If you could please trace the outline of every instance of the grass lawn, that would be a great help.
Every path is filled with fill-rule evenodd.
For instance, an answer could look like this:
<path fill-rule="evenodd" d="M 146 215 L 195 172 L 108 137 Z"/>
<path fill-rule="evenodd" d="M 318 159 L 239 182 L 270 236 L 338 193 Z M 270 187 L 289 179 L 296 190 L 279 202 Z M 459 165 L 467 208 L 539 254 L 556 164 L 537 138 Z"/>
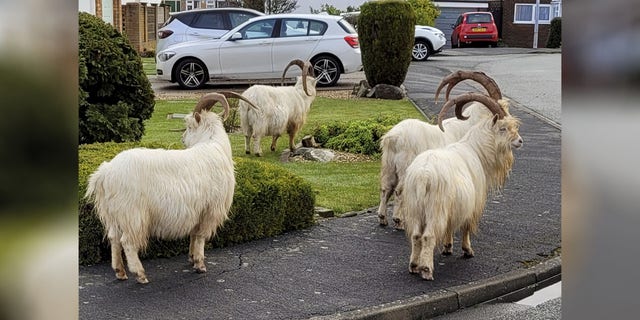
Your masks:
<path fill-rule="evenodd" d="M 233 133 L 229 135 L 234 156 L 257 159 L 279 165 L 308 181 L 316 193 L 316 205 L 332 209 L 338 214 L 350 211 L 360 210 L 378 205 L 379 199 L 379 178 L 380 160 L 346 163 L 323 163 L 297 162 L 281 163 L 279 159 L 280 153 L 288 147 L 288 136 L 283 136 L 278 140 L 276 153 L 270 151 L 271 136 L 262 139 L 263 157 L 258 158 L 253 155 L 246 155 L 244 151 L 244 136 L 240 133 Z M 300 134 L 296 138 L 297 143 L 305 133 L 310 132 L 314 125 L 334 120 L 347 121 L 368 119 L 381 115 L 392 115 L 404 118 L 425 119 L 408 100 L 348 99 L 337 99 L 318 97 L 313 104 L 306 123 Z M 168 113 L 189 113 L 195 105 L 196 100 L 157 100 L 153 117 L 147 121 L 143 142 L 159 142 L 167 145 L 180 144 L 181 132 L 171 131 L 184 128 L 182 119 L 166 119 Z"/>
<path fill-rule="evenodd" d="M 155 58 L 153 57 L 142 57 L 141 59 L 142 61 L 144 74 L 148 76 L 152 75 L 156 75 L 156 65 Z"/>

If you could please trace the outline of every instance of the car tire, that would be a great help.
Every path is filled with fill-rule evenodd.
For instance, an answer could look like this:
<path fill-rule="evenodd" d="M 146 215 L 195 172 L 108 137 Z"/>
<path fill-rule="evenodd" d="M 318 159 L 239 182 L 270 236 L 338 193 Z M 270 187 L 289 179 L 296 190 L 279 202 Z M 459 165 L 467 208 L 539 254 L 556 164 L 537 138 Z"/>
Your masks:
<path fill-rule="evenodd" d="M 426 61 L 431 54 L 432 51 L 429 43 L 423 40 L 415 40 L 414 45 L 412 49 L 412 60 L 417 61 Z"/>
<path fill-rule="evenodd" d="M 456 47 L 459 48 L 463 48 L 463 43 L 460 39 L 459 36 L 457 39 L 457 43 Z"/>
<path fill-rule="evenodd" d="M 454 40 L 454 38 L 451 38 L 451 47 L 452 49 L 457 48 L 458 48 L 458 46 Z"/>
<path fill-rule="evenodd" d="M 175 71 L 175 78 L 178 84 L 183 88 L 192 90 L 201 88 L 208 80 L 208 72 L 206 67 L 202 61 L 195 59 L 186 59 L 177 64 Z"/>
<path fill-rule="evenodd" d="M 336 58 L 329 56 L 324 55 L 316 58 L 311 62 L 317 82 L 317 86 L 322 87 L 334 86 L 338 81 L 341 75 L 340 70 L 340 63 Z"/>

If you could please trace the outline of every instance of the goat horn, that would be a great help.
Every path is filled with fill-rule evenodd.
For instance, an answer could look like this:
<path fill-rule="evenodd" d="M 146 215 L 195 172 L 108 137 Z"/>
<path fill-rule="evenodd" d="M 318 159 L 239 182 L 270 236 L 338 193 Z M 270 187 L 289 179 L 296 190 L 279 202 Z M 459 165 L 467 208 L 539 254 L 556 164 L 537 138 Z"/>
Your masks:
<path fill-rule="evenodd" d="M 223 95 L 227 98 L 234 98 L 242 100 L 246 102 L 253 108 L 257 110 L 260 109 L 256 106 L 249 100 L 240 94 L 232 91 L 219 91 L 218 93 L 222 94 Z"/>
<path fill-rule="evenodd" d="M 456 116 L 458 119 L 465 120 L 469 118 L 462 115 L 462 110 L 466 103 L 473 101 L 477 101 L 481 103 L 487 107 L 494 115 L 498 115 L 500 119 L 504 118 L 506 115 L 505 111 L 501 108 L 498 102 L 490 97 L 482 94 L 470 92 L 463 94 L 457 96 L 452 99 L 446 101 L 438 115 L 438 125 L 440 129 L 444 132 L 442 122 L 448 110 L 454 105 L 456 106 L 455 111 Z"/>
<path fill-rule="evenodd" d="M 210 93 L 201 97 L 194 109 L 194 113 L 201 113 L 202 109 L 209 110 L 214 106 L 216 102 L 220 102 L 223 107 L 223 111 L 220 115 L 223 120 L 226 120 L 229 114 L 229 105 L 226 99 L 225 95 L 218 93 Z"/>
<path fill-rule="evenodd" d="M 502 95 L 500 90 L 496 82 L 491 78 L 482 72 L 476 71 L 458 71 L 450 74 L 444 78 L 438 87 L 435 94 L 435 103 L 437 103 L 439 94 L 442 88 L 446 85 L 448 85 L 445 96 L 445 100 L 448 100 L 451 91 L 455 85 L 464 80 L 470 79 L 475 81 L 482 85 L 487 91 L 490 97 L 496 100 L 502 99 Z"/>
<path fill-rule="evenodd" d="M 304 91 L 307 96 L 311 96 L 308 92 L 306 80 L 306 78 L 309 72 L 309 69 L 312 68 L 310 64 L 299 59 L 294 59 L 287 65 L 283 72 L 281 80 L 281 84 L 284 85 L 284 78 L 288 69 L 293 65 L 295 65 L 299 66 L 302 71 L 302 79 L 303 87 Z"/>

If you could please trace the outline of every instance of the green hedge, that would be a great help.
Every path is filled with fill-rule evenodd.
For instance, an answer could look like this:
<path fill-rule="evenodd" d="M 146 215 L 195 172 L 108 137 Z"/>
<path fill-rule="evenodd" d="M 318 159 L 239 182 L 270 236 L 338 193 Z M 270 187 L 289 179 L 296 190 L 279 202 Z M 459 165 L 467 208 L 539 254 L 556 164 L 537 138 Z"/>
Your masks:
<path fill-rule="evenodd" d="M 379 116 L 370 119 L 346 122 L 347 121 L 335 121 L 315 126 L 312 130 L 312 134 L 316 142 L 327 148 L 335 150 L 372 155 L 379 154 L 379 139 L 394 125 L 401 121 L 401 117 L 391 116 Z"/>
<path fill-rule="evenodd" d="M 310 185 L 300 178 L 277 166 L 259 161 L 242 158 L 235 158 L 236 184 L 233 203 L 230 212 L 230 218 L 207 245 L 207 248 L 219 247 L 277 235 L 287 231 L 310 227 L 313 223 L 315 197 Z M 83 199 L 88 177 L 103 161 L 112 159 L 120 151 L 134 147 L 163 148 L 168 147 L 160 144 L 118 143 L 99 143 L 79 146 L 79 220 L 80 264 L 91 264 L 110 260 L 110 252 L 101 223 L 93 211 L 93 207 Z M 152 239 L 143 257 L 170 257 L 188 252 L 188 238 L 171 241 Z"/>
<path fill-rule="evenodd" d="M 410 4 L 406 1 L 394 0 L 368 1 L 361 6 L 361 12 L 358 19 L 358 33 L 361 49 L 364 72 L 369 85 L 373 87 L 378 84 L 387 84 L 399 87 L 404 81 L 411 61 L 411 54 L 414 43 L 414 38 L 416 15 Z"/>
<path fill-rule="evenodd" d="M 550 28 L 548 40 L 546 46 L 548 48 L 560 48 L 561 46 L 561 18 L 559 17 L 555 17 L 557 18 L 552 19 L 550 24 Z"/>

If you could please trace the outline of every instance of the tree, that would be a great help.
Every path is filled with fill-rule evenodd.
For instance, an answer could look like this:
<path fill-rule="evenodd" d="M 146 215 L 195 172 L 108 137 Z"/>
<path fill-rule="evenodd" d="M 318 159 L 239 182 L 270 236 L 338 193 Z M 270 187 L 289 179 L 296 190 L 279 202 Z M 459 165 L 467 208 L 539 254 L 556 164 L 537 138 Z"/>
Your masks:
<path fill-rule="evenodd" d="M 411 6 L 414 10 L 416 17 L 416 25 L 422 25 L 435 26 L 435 20 L 441 13 L 439 9 L 435 6 L 431 0 L 406 0 Z"/>
<path fill-rule="evenodd" d="M 285 13 L 289 13 L 295 10 L 298 6 L 296 0 L 267 0 L 266 7 L 266 13 L 272 14 Z"/>
<path fill-rule="evenodd" d="M 243 7 L 246 8 L 253 9 L 261 12 L 265 12 L 265 1 L 263 0 L 244 0 L 243 3 Z"/>
<path fill-rule="evenodd" d="M 314 9 L 310 5 L 310 12 L 313 14 L 317 14 L 321 12 L 325 12 L 330 15 L 339 15 L 343 12 L 341 10 L 336 8 L 335 6 L 331 5 L 325 3 L 320 6 L 320 9 Z"/>

